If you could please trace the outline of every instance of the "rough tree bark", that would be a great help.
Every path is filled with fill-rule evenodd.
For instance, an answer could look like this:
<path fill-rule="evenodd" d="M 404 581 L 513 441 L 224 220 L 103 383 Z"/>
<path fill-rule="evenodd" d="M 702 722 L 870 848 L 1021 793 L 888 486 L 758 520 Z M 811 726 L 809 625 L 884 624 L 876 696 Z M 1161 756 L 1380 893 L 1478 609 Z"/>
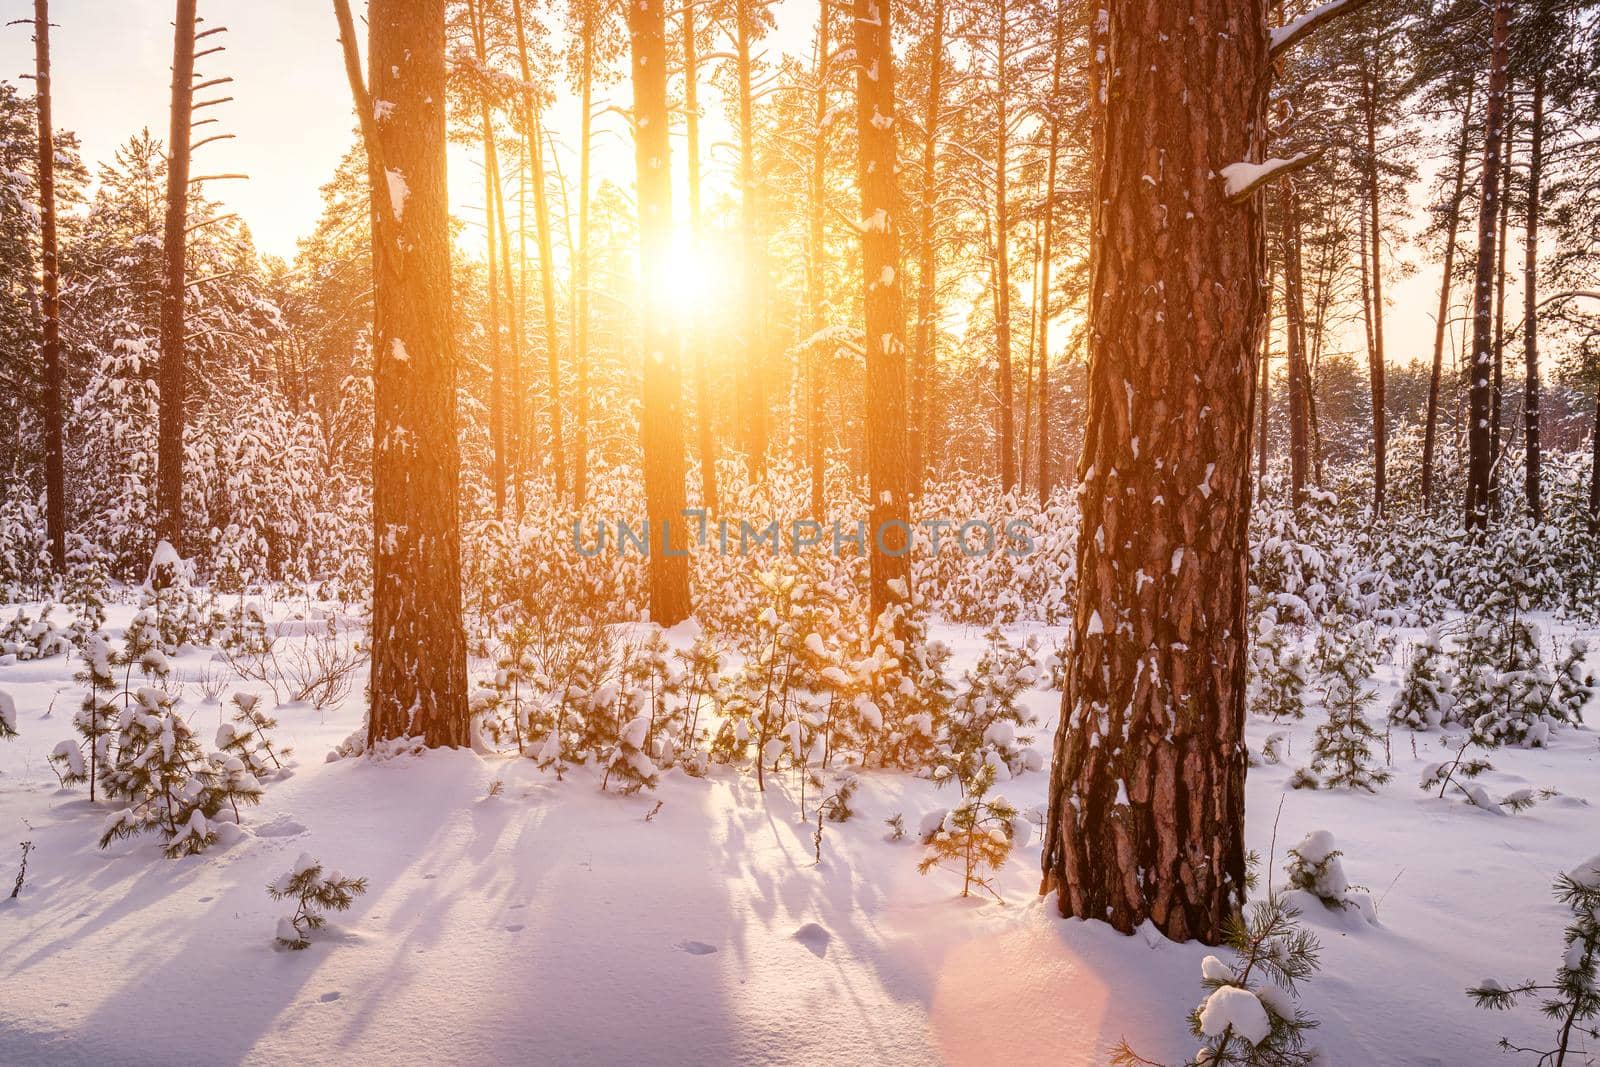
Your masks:
<path fill-rule="evenodd" d="M 861 197 L 864 335 L 866 354 L 865 410 L 869 490 L 870 608 L 874 620 L 896 596 L 895 585 L 901 586 L 900 596 L 909 593 L 909 547 L 906 453 L 906 375 L 899 241 L 900 198 L 897 175 L 893 52 L 891 42 L 891 0 L 854 0 L 855 94 L 858 146 L 858 182 Z"/>
<path fill-rule="evenodd" d="M 1492 309 L 1496 258 L 1496 228 L 1501 188 L 1501 145 L 1507 78 L 1508 54 L 1509 0 L 1493 0 L 1493 31 L 1485 122 L 1485 139 L 1478 227 L 1478 252 L 1475 277 L 1472 350 L 1469 387 L 1468 472 L 1464 519 L 1469 529 L 1483 529 L 1488 525 L 1493 458 L 1491 428 L 1491 377 L 1493 357 Z"/>
<path fill-rule="evenodd" d="M 573 293 L 575 386 L 575 428 L 573 454 L 573 492 L 575 506 L 581 508 L 586 501 L 588 473 L 589 341 L 589 256 L 593 102 L 592 98 L 596 59 L 594 12 L 592 4 L 579 4 L 582 14 L 580 76 L 579 194 L 578 237 L 573 267 L 574 275 Z"/>
<path fill-rule="evenodd" d="M 672 218 L 665 20 L 666 0 L 635 0 L 627 9 L 631 32 L 641 277 L 640 310 L 644 372 L 641 434 L 645 496 L 650 545 L 650 619 L 664 626 L 676 625 L 690 614 L 685 507 L 685 466 L 679 341 L 672 329 L 671 311 L 666 305 Z"/>
<path fill-rule="evenodd" d="M 400 737 L 421 738 L 428 747 L 463 747 L 470 742 L 460 576 L 459 463 L 445 131 L 445 0 L 371 0 L 368 7 L 370 82 L 363 81 L 348 0 L 334 0 L 352 91 L 367 150 L 372 207 L 374 294 L 373 582 L 369 746 Z M 373 96 L 387 102 L 381 117 L 374 113 Z"/>
<path fill-rule="evenodd" d="M 180 554 L 183 550 L 183 482 L 186 373 L 184 321 L 186 289 L 185 266 L 191 127 L 193 102 L 196 14 L 196 0 L 178 0 L 175 17 L 163 254 L 163 281 L 159 330 L 160 343 L 156 511 L 158 537 L 170 543 Z"/>
<path fill-rule="evenodd" d="M 1246 574 L 1254 377 L 1263 316 L 1264 227 L 1260 193 L 1230 204 L 1215 173 L 1230 162 L 1260 159 L 1269 76 L 1268 33 L 1262 0 L 1189 0 L 1183 4 L 1114 0 L 1107 5 L 1107 68 L 1118 75 L 1104 102 L 1104 146 L 1096 165 L 1091 254 L 1088 414 L 1080 473 L 1084 514 L 1078 553 L 1080 596 L 1054 757 L 1043 861 L 1043 892 L 1055 891 L 1062 914 L 1103 920 L 1126 933 L 1148 919 L 1169 938 L 1216 943 L 1244 898 Z"/>
<path fill-rule="evenodd" d="M 1421 479 L 1424 513 L 1431 513 L 1434 465 L 1445 340 L 1447 333 L 1454 260 L 1465 182 L 1471 130 L 1473 88 L 1469 85 L 1463 109 L 1461 129 L 1458 142 L 1452 196 L 1447 205 L 1445 248 L 1425 422 Z"/>
<path fill-rule="evenodd" d="M 46 530 L 52 568 L 59 575 L 66 570 L 66 518 L 64 456 L 63 370 L 61 364 L 59 278 L 54 173 L 55 156 L 52 117 L 48 0 L 34 0 L 35 81 L 38 139 L 38 183 L 41 235 L 42 331 L 41 358 L 43 377 L 43 422 L 45 430 Z"/>
<path fill-rule="evenodd" d="M 478 87 L 483 159 L 483 178 L 487 273 L 487 296 L 484 322 L 490 366 L 490 387 L 489 408 L 491 451 L 491 476 L 497 521 L 505 518 L 507 472 L 504 361 L 501 341 L 500 266 L 497 236 L 498 154 L 487 84 Z M 475 1 L 468 6 L 476 58 L 481 68 L 487 69 L 484 15 L 481 5 Z"/>

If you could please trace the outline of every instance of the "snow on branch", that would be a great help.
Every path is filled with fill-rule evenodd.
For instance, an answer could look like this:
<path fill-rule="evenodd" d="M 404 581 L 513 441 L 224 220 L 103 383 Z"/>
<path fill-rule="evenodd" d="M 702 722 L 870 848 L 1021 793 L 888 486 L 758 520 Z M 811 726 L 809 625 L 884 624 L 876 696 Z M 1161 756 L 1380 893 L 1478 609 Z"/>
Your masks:
<path fill-rule="evenodd" d="M 1366 5 L 1369 0 L 1330 0 L 1286 24 L 1270 29 L 1269 57 L 1276 58 L 1311 33 L 1321 28 L 1337 17 L 1350 13 Z"/>
<path fill-rule="evenodd" d="M 1317 161 L 1322 154 L 1321 149 L 1300 153 L 1288 159 L 1272 158 L 1259 163 L 1241 162 L 1230 164 L 1220 169 L 1219 174 L 1224 180 L 1224 192 L 1229 202 L 1238 202 L 1245 199 L 1258 189 L 1282 176 L 1304 168 Z"/>

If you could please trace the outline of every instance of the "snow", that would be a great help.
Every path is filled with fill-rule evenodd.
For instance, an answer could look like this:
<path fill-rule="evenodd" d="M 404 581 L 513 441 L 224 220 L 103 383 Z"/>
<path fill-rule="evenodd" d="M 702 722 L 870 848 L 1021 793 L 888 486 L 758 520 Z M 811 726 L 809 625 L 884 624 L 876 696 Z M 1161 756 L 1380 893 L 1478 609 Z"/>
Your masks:
<path fill-rule="evenodd" d="M 17 729 L 17 708 L 13 697 L 7 692 L 0 690 L 0 732 L 14 733 Z"/>
<path fill-rule="evenodd" d="M 1260 163 L 1238 162 L 1222 167 L 1218 173 L 1224 180 L 1224 195 L 1230 199 L 1241 196 L 1253 187 L 1271 179 L 1276 173 L 1299 166 L 1310 153 L 1300 153 L 1290 158 L 1270 158 Z"/>
<path fill-rule="evenodd" d="M 77 656 L 0 665 L 0 687 L 16 704 L 19 737 L 0 741 L 0 832 L 27 833 L 36 846 L 20 899 L 0 906 L 0 1064 L 365 1061 L 388 1062 L 911 1063 L 1104 1065 L 1107 1046 L 1125 1035 L 1146 1057 L 1178 1063 L 1195 1047 L 1184 1017 L 1204 997 L 1209 1019 L 1249 1036 L 1278 992 L 1206 994 L 1200 980 L 1233 981 L 1229 952 L 1059 917 L 1054 897 L 1039 899 L 1040 835 L 1021 832 L 995 886 L 1006 903 L 959 900 L 958 878 L 916 872 L 921 837 L 939 830 L 958 786 L 872 768 L 860 771 L 852 821 L 827 826 L 821 867 L 812 861 L 816 795 L 808 790 L 805 822 L 790 772 L 768 776 L 764 793 L 750 771 L 713 765 L 704 779 L 664 770 L 658 789 L 625 797 L 599 791 L 600 767 L 572 767 L 561 781 L 532 759 L 458 751 L 322 762 L 361 723 L 361 685 L 327 711 L 261 702 L 299 756 L 295 774 L 266 782 L 261 805 L 243 811 L 236 838 L 195 857 L 168 861 L 150 836 L 94 847 L 109 807 L 59 787 L 45 757 L 72 734 Z M 1246 840 L 1279 890 L 1289 842 L 1316 849 L 1326 829 L 1355 879 L 1373 889 L 1383 926 L 1308 907 L 1301 920 L 1323 940 L 1323 971 L 1303 985 L 1301 1007 L 1322 1021 L 1311 1038 L 1329 1063 L 1400 1067 L 1418 1062 L 1493 1064 L 1500 1035 L 1528 1045 L 1548 1035 L 1539 1012 L 1483 1013 L 1461 991 L 1483 975 L 1548 976 L 1561 961 L 1563 913 L 1549 895 L 1556 871 L 1600 885 L 1593 830 L 1600 777 L 1593 731 L 1557 730 L 1543 749 L 1500 749 L 1480 781 L 1493 797 L 1529 787 L 1562 795 L 1503 819 L 1415 787 L 1421 766 L 1450 756 L 1437 733 L 1394 732 L 1395 779 L 1374 796 L 1286 789 L 1318 718 L 1286 723 L 1248 720 L 1245 739 L 1255 753 L 1277 732 L 1294 758 L 1249 768 Z M 314 858 L 372 886 L 298 952 L 274 945 L 290 903 L 271 900 L 264 887 Z M 1022 700 L 1040 720 L 1027 753 L 1047 768 L 1060 694 L 1033 689 Z M 1048 774 L 1024 771 L 1003 786 L 1025 825 L 1047 806 Z M 973 666 L 984 645 L 981 628 L 935 623 L 933 636 L 953 648 L 952 677 Z M 199 735 L 210 738 L 233 711 L 227 700 L 204 705 L 191 685 L 178 707 Z M 208 649 L 172 657 L 179 678 L 215 667 Z M 1051 649 L 1066 631 L 1028 624 L 1005 629 Z M 1375 708 L 1387 707 L 1401 668 L 1384 664 Z M 113 603 L 108 628 L 115 645 L 133 609 Z M 11 883 L 15 851 L 0 851 L 0 886 Z M 883 821 L 899 813 L 908 832 L 890 842 Z M 150 1025 L 181 1005 L 183 1025 Z M 549 736 L 527 747 L 554 753 L 561 741 Z"/>
<path fill-rule="evenodd" d="M 1230 1030 L 1254 1046 L 1269 1036 L 1271 1025 L 1268 1014 L 1260 999 L 1251 990 L 1229 985 L 1216 988 L 1207 999 L 1199 1018 L 1202 1032 L 1208 1036 L 1219 1036 Z"/>
<path fill-rule="evenodd" d="M 404 176 L 400 171 L 393 169 L 385 169 L 389 196 L 395 220 L 399 221 L 403 219 L 404 212 L 410 193 L 409 187 Z"/>

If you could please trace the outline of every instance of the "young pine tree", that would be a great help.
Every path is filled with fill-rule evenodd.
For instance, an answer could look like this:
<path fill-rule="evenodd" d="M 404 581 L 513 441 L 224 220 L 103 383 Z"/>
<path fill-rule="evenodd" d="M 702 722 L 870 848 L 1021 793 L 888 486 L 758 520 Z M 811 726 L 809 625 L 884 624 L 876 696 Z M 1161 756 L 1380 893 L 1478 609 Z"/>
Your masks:
<path fill-rule="evenodd" d="M 1453 701 L 1450 675 L 1444 671 L 1442 647 L 1437 630 L 1429 629 L 1422 639 L 1416 642 L 1398 693 L 1388 715 L 1390 725 L 1423 731 L 1438 727 L 1449 713 Z"/>
<path fill-rule="evenodd" d="M 1600 1040 L 1600 1026 L 1594 1021 L 1600 1017 L 1600 854 L 1557 879 L 1554 889 L 1556 898 L 1572 912 L 1564 934 L 1564 953 L 1553 980 L 1541 983 L 1533 978 L 1511 988 L 1492 978 L 1467 991 L 1481 1008 L 1508 1011 L 1526 997 L 1541 997 L 1541 1010 L 1557 1027 L 1552 1048 L 1531 1048 L 1515 1045 L 1503 1037 L 1500 1042 L 1502 1050 L 1537 1054 L 1539 1064 L 1560 1067 L 1583 1055 L 1585 1043 Z"/>
<path fill-rule="evenodd" d="M 1287 718 L 1299 719 L 1305 715 L 1306 694 L 1309 678 L 1309 666 L 1299 645 L 1278 621 L 1275 609 L 1267 609 L 1257 623 L 1254 648 L 1250 658 L 1249 705 L 1252 712 L 1276 720 Z"/>
<path fill-rule="evenodd" d="M 325 874 L 321 863 L 302 852 L 292 869 L 267 886 L 267 891 L 273 900 L 293 900 L 296 904 L 294 915 L 279 919 L 276 942 L 280 945 L 291 950 L 301 950 L 310 946 L 309 934 L 326 924 L 325 910 L 343 911 L 349 908 L 356 897 L 367 890 L 367 878 L 345 878 L 338 870 Z"/>
<path fill-rule="evenodd" d="M 1013 843 L 1016 809 L 1002 798 L 989 799 L 987 795 L 994 782 L 995 767 L 986 762 L 970 780 L 964 783 L 965 797 L 961 804 L 947 814 L 942 824 L 928 839 L 928 851 L 919 864 L 919 871 L 925 875 L 935 868 L 955 870 L 963 874 L 962 897 L 968 897 L 974 885 L 1001 899 L 993 884 L 995 876 L 1009 857 Z"/>

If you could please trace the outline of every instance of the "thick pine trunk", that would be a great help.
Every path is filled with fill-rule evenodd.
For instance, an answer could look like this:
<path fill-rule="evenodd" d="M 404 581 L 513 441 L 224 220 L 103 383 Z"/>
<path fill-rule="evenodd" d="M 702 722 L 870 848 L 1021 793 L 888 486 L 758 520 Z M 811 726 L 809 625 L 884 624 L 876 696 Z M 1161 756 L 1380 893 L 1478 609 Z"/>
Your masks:
<path fill-rule="evenodd" d="M 487 270 L 487 295 L 484 324 L 490 367 L 490 388 L 489 407 L 491 450 L 491 468 L 496 520 L 505 519 L 506 485 L 506 467 L 504 362 L 501 344 L 501 328 L 498 242 L 496 232 L 497 161 L 491 113 L 486 100 L 480 106 L 483 135 L 485 222 Z M 481 26 L 474 32 L 478 40 L 478 60 L 483 63 Z"/>
<path fill-rule="evenodd" d="M 1434 465 L 1445 339 L 1447 334 L 1453 266 L 1465 181 L 1470 139 L 1473 92 L 1469 86 L 1463 109 L 1461 130 L 1458 143 L 1452 196 L 1447 206 L 1446 239 L 1425 422 L 1421 479 L 1424 513 L 1431 513 Z"/>
<path fill-rule="evenodd" d="M 1508 57 L 1509 0 L 1494 0 L 1492 42 L 1485 124 L 1485 140 L 1478 228 L 1478 251 L 1474 291 L 1472 351 L 1470 367 L 1468 431 L 1468 480 L 1465 503 L 1465 522 L 1469 529 L 1485 529 L 1489 520 L 1493 457 L 1491 426 L 1491 384 L 1493 355 L 1492 311 L 1497 247 L 1496 225 L 1500 208 L 1502 124 L 1504 120 Z"/>
<path fill-rule="evenodd" d="M 1543 149 L 1543 130 L 1545 75 L 1542 69 L 1534 75 L 1525 235 L 1524 288 L 1524 346 L 1525 368 L 1524 413 L 1526 457 L 1525 492 L 1530 513 L 1535 523 L 1543 521 L 1543 505 L 1541 493 L 1541 436 L 1540 423 L 1541 395 L 1539 369 L 1537 307 L 1537 246 L 1539 234 Z"/>
<path fill-rule="evenodd" d="M 923 117 L 922 173 L 919 218 L 919 257 L 916 334 L 911 381 L 908 488 L 913 494 L 921 494 L 932 444 L 931 398 L 933 391 L 937 273 L 936 215 L 937 189 L 937 139 L 943 103 L 945 0 L 932 0 L 931 23 L 928 38 L 930 71 Z"/>
<path fill-rule="evenodd" d="M 370 83 L 361 80 L 347 0 L 336 0 L 351 82 L 367 148 L 373 209 L 374 351 L 373 523 L 374 527 L 369 746 L 400 737 L 421 738 L 428 747 L 465 746 L 470 741 L 461 599 L 458 427 L 446 165 L 444 0 L 372 0 L 368 7 Z M 372 95 L 389 103 L 381 119 L 373 114 Z"/>
<path fill-rule="evenodd" d="M 865 414 L 869 489 L 870 611 L 875 619 L 895 597 L 891 583 L 909 584 L 909 534 L 907 501 L 906 410 L 906 377 L 899 241 L 900 196 L 897 179 L 894 82 L 890 0 L 854 0 L 854 41 L 856 56 L 856 109 L 858 148 L 858 183 L 861 195 L 864 332 L 866 355 Z"/>
<path fill-rule="evenodd" d="M 1082 476 L 1084 519 L 1078 547 L 1079 601 L 1055 752 L 1043 860 L 1045 892 L 1055 890 L 1062 914 L 1104 920 L 1125 933 L 1149 919 L 1168 938 L 1216 943 L 1244 899 L 1246 572 L 1254 377 L 1263 313 L 1264 233 L 1260 193 L 1237 205 L 1227 202 L 1217 170 L 1234 161 L 1260 159 L 1268 79 L 1268 36 L 1263 3 L 1210 0 L 1165 4 L 1115 0 L 1108 5 L 1107 68 L 1121 73 L 1105 104 L 1104 146 L 1095 178 L 1089 317 L 1089 399 Z"/>
<path fill-rule="evenodd" d="M 667 293 L 672 215 L 665 22 L 667 0 L 635 0 L 628 9 L 631 33 L 641 273 L 640 309 L 644 372 L 641 429 L 645 496 L 650 543 L 650 619 L 664 626 L 676 625 L 690 614 L 685 507 L 685 473 L 680 344 L 673 331 Z"/>
<path fill-rule="evenodd" d="M 158 381 L 157 535 L 183 552 L 183 482 L 186 374 L 184 319 L 186 289 L 185 264 L 196 15 L 196 0 L 178 0 L 175 15 L 163 255 L 163 281 L 159 332 L 160 358 Z"/>
<path fill-rule="evenodd" d="M 59 277 L 54 176 L 55 155 L 52 119 L 48 0 L 34 0 L 35 57 L 36 61 L 35 83 L 38 138 L 38 182 L 41 234 L 42 331 L 41 358 L 43 377 L 43 423 L 45 431 L 46 528 L 51 564 L 57 575 L 66 572 L 66 518 L 64 456 L 63 370 L 61 364 Z"/>

